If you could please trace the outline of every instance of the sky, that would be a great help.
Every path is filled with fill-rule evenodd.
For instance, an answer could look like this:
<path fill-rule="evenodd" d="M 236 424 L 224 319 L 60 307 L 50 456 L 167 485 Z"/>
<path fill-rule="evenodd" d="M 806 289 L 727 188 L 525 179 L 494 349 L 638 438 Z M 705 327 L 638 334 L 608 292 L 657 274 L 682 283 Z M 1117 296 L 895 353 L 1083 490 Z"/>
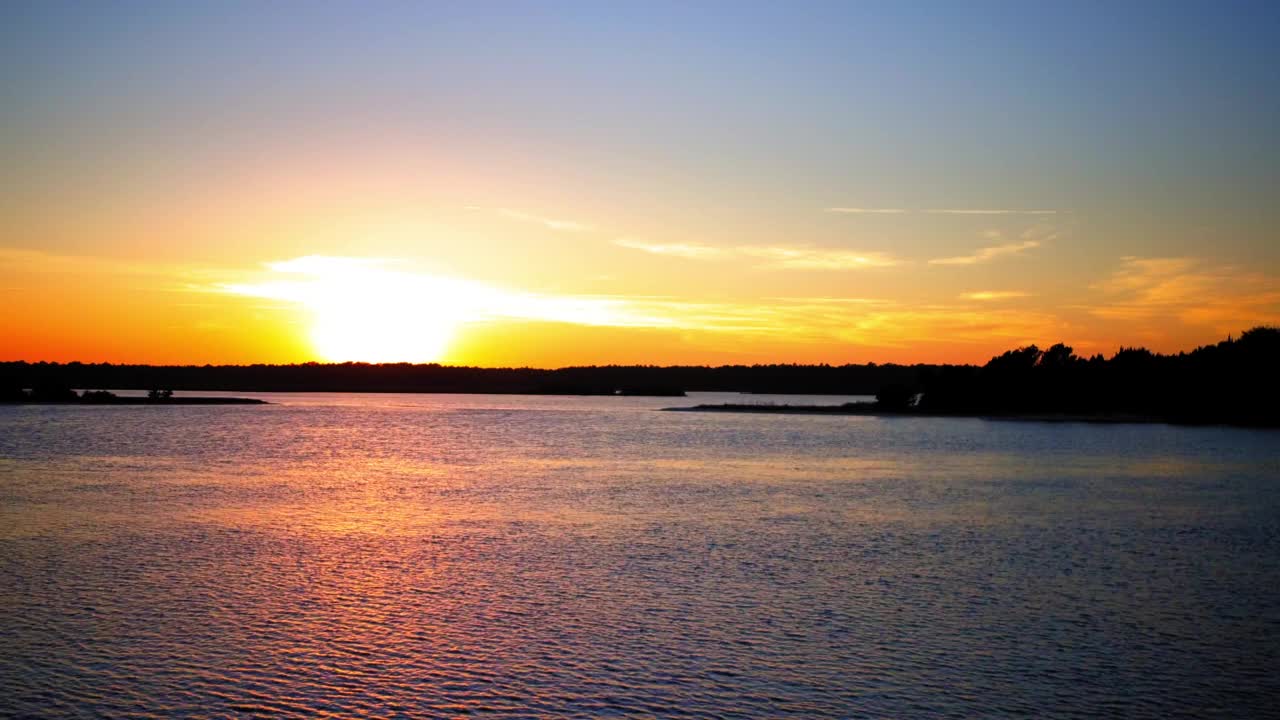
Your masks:
<path fill-rule="evenodd" d="M 481 365 L 978 362 L 1016 346 L 1065 342 L 1084 355 L 1138 345 L 1169 353 L 1280 321 L 1280 10 L 1274 2 L 1082 2 L 786 3 L 5 2 L 0 20 L 0 360 L 174 363 L 402 361 Z"/>

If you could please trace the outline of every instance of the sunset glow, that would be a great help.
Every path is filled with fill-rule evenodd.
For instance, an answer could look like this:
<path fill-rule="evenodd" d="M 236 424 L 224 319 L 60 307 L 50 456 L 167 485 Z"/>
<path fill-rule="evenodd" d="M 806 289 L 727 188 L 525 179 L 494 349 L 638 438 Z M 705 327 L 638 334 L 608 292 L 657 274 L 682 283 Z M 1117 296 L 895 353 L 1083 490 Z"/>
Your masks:
<path fill-rule="evenodd" d="M 605 1 L 557 0 L 4 0 L 0 23 L 0 717 L 591 718 L 1241 717 L 1275 716 L 1280 689 L 1280 260 L 1280 0 L 1127 0 L 1115 3 L 988 0 Z"/>
<path fill-rule="evenodd" d="M 396 269 L 397 263 L 390 260 L 311 256 L 267 264 L 272 274 L 286 278 L 249 284 L 225 284 L 220 289 L 233 294 L 284 301 L 308 313 L 309 337 L 316 353 L 324 360 L 374 362 L 436 362 L 447 359 L 451 343 L 462 324 L 499 320 L 531 320 L 583 325 L 625 326 L 644 325 L 660 326 L 675 324 L 658 318 L 646 318 L 629 311 L 621 301 L 595 298 L 560 298 L 508 292 L 468 281 Z"/>
<path fill-rule="evenodd" d="M 441 360 L 459 324 L 478 295 L 469 285 L 431 276 L 415 278 L 383 269 L 382 262 L 310 257 L 270 264 L 272 271 L 297 278 L 254 285 L 228 285 L 228 292 L 295 303 L 309 314 L 309 338 L 318 357 L 330 361 L 402 362 L 432 362 Z"/>
<path fill-rule="evenodd" d="M 478 18 L 455 8 L 362 15 L 355 28 L 337 7 L 299 17 L 274 8 L 182 6 L 67 12 L 39 4 L 9 18 L 0 31 L 0 146 L 4 159 L 0 229 L 3 359 L 175 363 L 364 360 L 471 364 L 980 362 L 1017 344 L 1065 342 L 1086 354 L 1139 344 L 1168 353 L 1280 320 L 1280 205 L 1276 185 L 1274 49 L 1251 25 L 1196 22 L 1190 10 L 1109 15 L 1102 23 L 1074 11 L 1024 8 L 990 15 L 948 10 L 926 22 L 904 8 L 886 7 L 866 18 L 851 8 L 831 8 L 832 18 L 760 8 L 733 17 L 675 6 L 664 20 L 633 10 L 592 18 L 517 10 Z M 1202 44 L 1210 65 L 1166 42 L 1172 26 Z M 1076 57 L 1082 45 L 1093 49 L 1068 72 L 1053 58 Z M 890 75 L 870 71 L 895 57 Z"/>

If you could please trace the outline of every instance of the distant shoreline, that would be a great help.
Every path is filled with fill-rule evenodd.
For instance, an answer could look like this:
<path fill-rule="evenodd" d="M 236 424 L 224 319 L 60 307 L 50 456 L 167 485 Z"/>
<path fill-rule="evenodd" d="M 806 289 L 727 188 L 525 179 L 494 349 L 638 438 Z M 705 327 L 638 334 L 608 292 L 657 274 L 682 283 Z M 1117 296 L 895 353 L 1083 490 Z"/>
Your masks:
<path fill-rule="evenodd" d="M 971 413 L 955 412 L 932 412 L 912 410 L 894 410 L 878 408 L 875 403 L 850 403 L 843 405 L 795 405 L 735 404 L 703 405 L 661 408 L 661 411 L 796 415 L 861 416 L 895 418 L 967 418 L 989 420 L 1067 423 L 1071 422 L 1101 424 L 1224 425 L 1244 427 L 1276 427 L 1263 424 L 1233 422 L 1222 420 L 1204 420 L 1172 418 L 1153 415 L 1113 413 L 1048 413 L 1044 412 L 1008 413 L 978 412 Z"/>
<path fill-rule="evenodd" d="M 1142 348 L 1121 348 L 1109 359 L 1100 354 L 1082 358 L 1062 342 L 1043 350 L 1034 344 L 1007 351 L 982 365 L 895 365 L 591 366 L 544 370 L 529 368 L 484 368 L 399 363 L 378 365 L 360 363 L 226 366 L 151 366 L 69 363 L 0 362 L 0 400 L 75 402 L 74 387 L 87 388 L 83 402 L 131 403 L 115 399 L 109 388 L 147 388 L 152 399 L 168 399 L 175 392 L 423 392 L 552 395 L 681 397 L 693 391 L 874 396 L 876 402 L 854 402 L 838 407 L 816 405 L 762 406 L 737 403 L 676 409 L 697 411 L 796 414 L 970 417 L 1058 422 L 1208 424 L 1280 428 L 1280 331 L 1278 327 L 1257 326 L 1220 342 L 1173 355 L 1161 355 Z M 173 402 L 203 403 L 179 398 Z"/>
<path fill-rule="evenodd" d="M 105 399 L 66 399 L 62 400 L 42 399 L 2 400 L 0 405 L 56 405 L 101 406 L 121 405 L 136 406 L 199 405 L 265 405 L 270 403 L 261 399 L 233 397 L 174 397 L 166 398 L 132 397 L 116 397 Z"/>

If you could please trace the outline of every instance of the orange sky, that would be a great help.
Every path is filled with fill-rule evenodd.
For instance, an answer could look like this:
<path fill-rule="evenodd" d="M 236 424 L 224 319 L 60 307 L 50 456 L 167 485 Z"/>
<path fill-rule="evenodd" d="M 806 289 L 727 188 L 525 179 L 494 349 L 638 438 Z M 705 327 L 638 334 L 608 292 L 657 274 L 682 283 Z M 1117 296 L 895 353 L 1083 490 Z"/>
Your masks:
<path fill-rule="evenodd" d="M 245 268 L 152 263 L 7 250 L 0 252 L 7 311 L 4 321 L 5 359 L 171 363 L 299 362 L 308 360 L 433 361 L 464 364 L 554 366 L 597 363 L 910 362 L 981 362 L 1006 347 L 1066 340 L 1083 353 L 1112 352 L 1121 344 L 1140 344 L 1166 351 L 1189 348 L 1273 319 L 1280 293 L 1265 275 L 1182 258 L 1121 258 L 1111 272 L 1089 285 L 1070 303 L 1026 291 L 986 290 L 915 302 L 903 298 L 803 295 L 788 287 L 764 288 L 759 296 L 625 293 L 526 291 L 418 269 L 407 260 L 315 256 Z M 704 263 L 709 273 L 719 264 L 741 263 L 765 285 L 771 274 L 873 273 L 917 286 L 914 274 L 966 272 L 972 268 L 930 268 L 928 263 L 857 270 L 793 270 L 757 266 L 759 257 L 669 260 L 674 263 Z"/>

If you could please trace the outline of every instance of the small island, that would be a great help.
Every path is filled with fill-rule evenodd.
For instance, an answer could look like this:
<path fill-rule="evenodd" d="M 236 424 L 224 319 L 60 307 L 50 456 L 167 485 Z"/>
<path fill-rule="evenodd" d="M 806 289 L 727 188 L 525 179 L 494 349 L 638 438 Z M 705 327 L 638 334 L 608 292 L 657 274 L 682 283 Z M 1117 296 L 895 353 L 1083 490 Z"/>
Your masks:
<path fill-rule="evenodd" d="M 0 397 L 0 403 L 9 404 L 106 405 L 150 406 L 163 405 L 261 405 L 270 403 L 259 399 L 236 397 L 220 397 L 174 396 L 173 390 L 150 390 L 146 396 L 119 396 L 107 390 L 87 390 L 82 393 L 63 387 L 38 387 L 29 390 L 25 389 L 10 390 Z"/>
<path fill-rule="evenodd" d="M 990 411 L 986 412 L 930 412 L 916 408 L 906 409 L 886 407 L 877 402 L 851 402 L 838 405 L 815 405 L 756 403 L 730 403 L 661 408 L 663 411 L 682 412 L 709 412 L 802 415 L 863 416 L 890 417 L 972 417 L 990 420 L 1017 420 L 1047 422 L 1134 423 L 1173 422 L 1160 416 L 1129 413 L 1063 413 L 1043 412 L 1039 413 Z"/>

